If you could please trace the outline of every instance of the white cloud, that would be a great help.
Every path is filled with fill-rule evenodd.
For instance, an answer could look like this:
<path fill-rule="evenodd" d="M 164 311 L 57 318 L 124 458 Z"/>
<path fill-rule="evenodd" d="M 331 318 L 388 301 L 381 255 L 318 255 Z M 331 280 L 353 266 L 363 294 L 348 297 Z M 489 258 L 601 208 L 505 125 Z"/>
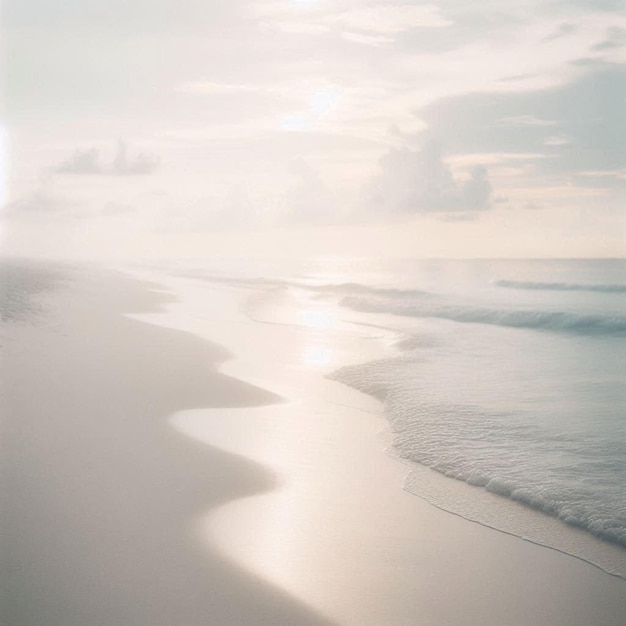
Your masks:
<path fill-rule="evenodd" d="M 520 153 L 499 152 L 495 153 L 472 153 L 453 156 L 448 158 L 447 161 L 452 166 L 466 167 L 480 165 L 496 165 L 519 161 L 526 161 L 531 162 L 538 159 L 543 159 L 550 158 L 550 156 L 542 153 Z"/>
<path fill-rule="evenodd" d="M 600 51 L 612 50 L 626 47 L 626 27 L 612 26 L 607 29 L 606 35 L 606 39 L 596 44 L 592 49 L 597 52 Z"/>
<path fill-rule="evenodd" d="M 58 173 L 85 174 L 100 174 L 103 172 L 101 164 L 99 162 L 99 154 L 97 149 L 93 148 L 87 149 L 77 149 L 71 157 L 60 164 L 55 170 Z"/>
<path fill-rule="evenodd" d="M 158 159 L 152 155 L 144 153 L 139 153 L 135 155 L 130 155 L 126 143 L 122 140 L 118 141 L 115 157 L 110 164 L 101 164 L 99 151 L 97 148 L 77 149 L 72 156 L 53 169 L 54 172 L 61 174 L 86 175 L 113 175 L 124 176 L 145 175 L 154 173 L 159 165 Z"/>
<path fill-rule="evenodd" d="M 408 148 L 392 149 L 380 160 L 380 173 L 376 176 L 368 190 L 368 203 L 374 214 L 402 213 L 433 214 L 466 213 L 473 214 L 490 208 L 492 189 L 486 168 L 481 165 L 476 165 L 471 168 L 467 177 L 461 179 L 454 176 L 450 167 L 443 158 L 437 142 L 429 141 L 419 150 L 412 150 Z"/>
<path fill-rule="evenodd" d="M 499 122 L 503 125 L 510 126 L 552 126 L 558 123 L 556 120 L 546 120 L 540 119 L 532 115 L 527 114 L 525 115 L 513 116 L 504 118 Z"/>
<path fill-rule="evenodd" d="M 159 166 L 159 160 L 152 155 L 144 153 L 139 153 L 133 156 L 129 154 L 127 145 L 124 141 L 120 140 L 117 145 L 116 155 L 112 165 L 113 165 L 111 172 L 121 176 L 153 174 Z"/>
<path fill-rule="evenodd" d="M 349 3 L 311 3 L 297 10 L 282 3 L 263 4 L 254 8 L 251 14 L 259 20 L 259 27 L 263 30 L 274 30 L 289 34 L 318 35 L 334 33 L 346 39 L 367 45 L 376 45 L 393 40 L 395 36 L 416 28 L 443 28 L 453 23 L 442 14 L 440 7 L 432 4 L 417 5 L 408 3 L 397 3 L 377 4 L 353 2 Z"/>
<path fill-rule="evenodd" d="M 601 194 L 600 183 L 616 187 L 624 178 L 585 172 L 622 171 L 624 154 L 618 105 L 620 81 L 599 81 L 583 90 L 563 90 L 585 76 L 600 76 L 609 66 L 626 61 L 626 17 L 577 3 L 498 0 L 476 3 L 387 0 L 303 0 L 210 2 L 159 0 L 145 23 L 138 18 L 151 1 L 109 7 L 104 0 L 71 3 L 64 12 L 50 10 L 50 19 L 35 18 L 39 0 L 13 0 L 30 22 L 12 30 L 9 64 L 14 79 L 11 100 L 12 147 L 10 188 L 15 197 L 34 188 L 38 173 L 67 154 L 53 178 L 63 196 L 94 201 L 88 213 L 119 221 L 135 205 L 147 222 L 153 218 L 153 202 L 133 203 L 137 189 L 158 185 L 180 199 L 171 209 L 183 225 L 196 223 L 209 230 L 219 223 L 235 224 L 252 206 L 276 213 L 274 203 L 314 220 L 329 206 L 350 206 L 377 166 L 376 158 L 388 151 L 369 196 L 379 194 L 378 212 L 435 213 L 442 218 L 467 219 L 489 206 L 491 183 L 515 205 L 551 194 L 549 204 L 579 204 L 576 173 L 596 188 L 584 193 Z M 24 216 L 66 215 L 58 196 L 46 199 L 40 192 L 12 207 Z M 168 170 L 158 177 L 136 176 L 156 171 L 156 158 L 119 145 L 117 155 L 102 142 L 112 136 L 127 136 L 167 158 Z M 441 139 L 450 153 L 446 158 L 417 147 L 425 128 Z M 306 161 L 312 172 L 284 175 L 288 162 Z M 249 197 L 226 198 L 230 186 L 248 186 Z M 45 54 L 46 73 L 37 71 Z M 112 9 L 115 20 L 102 22 Z M 107 211 L 95 210 L 111 201 Z M 494 218 L 495 209 L 480 224 Z M 71 154 L 75 145 L 86 147 Z"/>
<path fill-rule="evenodd" d="M 320 173 L 303 160 L 298 160 L 291 163 L 290 170 L 294 182 L 281 200 L 278 221 L 287 224 L 307 225 L 318 224 L 329 224 L 337 222 L 339 218 L 336 199 L 321 177 Z"/>
<path fill-rule="evenodd" d="M 590 171 L 585 171 L 577 173 L 579 176 L 600 177 L 612 177 L 624 180 L 626 180 L 626 168 L 621 170 L 612 170 Z"/>
<path fill-rule="evenodd" d="M 440 9 L 434 5 L 392 4 L 380 4 L 332 14 L 323 18 L 326 23 L 336 25 L 345 30 L 374 34 L 393 35 L 411 30 L 418 27 L 423 28 L 438 28 L 449 26 L 452 22 L 443 16 Z"/>
<path fill-rule="evenodd" d="M 558 146 L 563 146 L 571 143 L 571 139 L 566 136 L 562 135 L 555 135 L 547 137 L 544 141 L 544 145 L 549 146 L 557 147 Z"/>
<path fill-rule="evenodd" d="M 626 24 L 626 17 L 606 16 L 581 16 L 573 21 L 575 27 L 568 35 L 553 39 L 545 39 L 560 23 L 555 20 L 534 20 L 507 26 L 483 39 L 475 39 L 444 52 L 407 54 L 398 59 L 395 68 L 396 80 L 403 80 L 412 87 L 402 98 L 413 101 L 414 107 L 428 104 L 442 98 L 474 92 L 509 93 L 536 92 L 572 82 L 587 70 L 575 64 L 576 60 L 591 54 L 594 43 L 604 40 L 607 27 L 615 23 Z M 607 50 L 593 55 L 596 62 L 617 63 L 626 61 L 626 47 Z M 532 121 L 531 113 L 516 121 Z"/>
<path fill-rule="evenodd" d="M 390 45 L 399 30 L 411 27 L 406 15 L 440 26 L 449 19 L 437 13 L 432 5 L 376 4 L 353 2 L 319 2 L 295 10 L 291 3 L 281 2 L 254 8 L 262 24 L 287 24 L 310 31 L 328 32 L 330 26 L 342 38 L 381 50 L 366 50 L 360 56 L 326 40 L 316 49 L 314 41 L 300 39 L 284 44 L 286 49 L 294 46 L 294 58 L 278 59 L 266 65 L 286 70 L 281 81 L 268 82 L 258 79 L 256 83 L 200 81 L 179 86 L 180 91 L 211 96 L 225 94 L 249 103 L 259 102 L 257 118 L 235 120 L 232 124 L 215 119 L 214 131 L 217 138 L 225 134 L 240 138 L 259 136 L 276 129 L 321 132 L 357 136 L 388 145 L 398 145 L 397 136 L 418 132 L 426 126 L 415 114 L 420 108 L 444 98 L 474 92 L 520 93 L 543 90 L 575 79 L 587 70 L 571 63 L 606 38 L 607 28 L 614 16 L 575 16 L 563 27 L 562 18 L 529 20 L 521 10 L 516 19 L 486 33 L 485 38 L 460 38 L 457 45 L 432 52 L 422 51 L 420 46 L 398 48 Z M 330 82 L 342 96 L 333 112 L 322 119 L 310 114 L 311 99 Z M 555 125 L 555 120 L 541 119 L 531 112 L 502 120 L 503 124 L 525 126 Z M 468 7 L 466 14 L 471 17 L 476 12 Z M 271 103 L 260 98 L 274 97 Z M 304 52 L 310 55 L 305 64 Z M 399 133 L 389 131 L 395 127 Z"/>

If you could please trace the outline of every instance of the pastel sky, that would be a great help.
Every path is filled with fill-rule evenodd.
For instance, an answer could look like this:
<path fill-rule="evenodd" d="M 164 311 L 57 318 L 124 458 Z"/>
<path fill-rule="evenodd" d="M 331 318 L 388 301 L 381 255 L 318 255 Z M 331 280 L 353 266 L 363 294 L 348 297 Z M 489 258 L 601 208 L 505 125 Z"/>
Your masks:
<path fill-rule="evenodd" d="M 617 257 L 626 253 L 626 8 L 622 0 L 445 0 L 428 3 L 394 0 L 5 0 L 3 28 L 5 80 L 0 141 L 3 253 L 58 257 L 164 257 L 218 255 L 338 255 L 473 257 Z"/>

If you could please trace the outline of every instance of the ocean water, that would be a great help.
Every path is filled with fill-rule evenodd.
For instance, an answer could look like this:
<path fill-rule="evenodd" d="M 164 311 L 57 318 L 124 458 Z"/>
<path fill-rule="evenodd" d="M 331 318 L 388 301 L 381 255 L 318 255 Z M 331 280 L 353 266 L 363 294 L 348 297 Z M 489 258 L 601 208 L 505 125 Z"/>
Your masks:
<path fill-rule="evenodd" d="M 445 476 L 541 512 L 617 546 L 626 547 L 626 260 L 528 261 L 355 260 L 327 259 L 297 264 L 255 263 L 253 267 L 237 262 L 196 271 L 194 276 L 251 289 L 248 307 L 251 317 L 266 315 L 264 321 L 286 322 L 270 318 L 262 297 L 311 301 L 321 316 L 325 306 L 339 308 L 343 323 L 390 331 L 393 340 L 383 358 L 330 371 L 328 377 L 381 399 L 391 435 L 390 453 L 416 468 L 427 467 Z M 408 478 L 406 488 L 420 495 L 420 476 Z M 489 524 L 498 527 L 498 519 L 490 519 Z M 454 511 L 454 501 L 445 504 Z"/>
<path fill-rule="evenodd" d="M 336 368 L 326 354 L 312 355 L 321 374 L 380 399 L 388 427 L 389 454 L 407 463 L 409 473 L 405 488 L 459 514 L 570 551 L 551 536 L 527 534 L 524 525 L 506 526 L 505 515 L 518 516 L 519 507 L 544 513 L 559 525 L 576 528 L 624 552 L 626 543 L 626 260 L 546 261 L 483 261 L 323 259 L 296 263 L 239 260 L 181 265 L 173 272 L 244 290 L 249 318 L 263 322 L 312 325 L 321 333 L 332 318 L 332 334 L 358 328 L 360 336 L 387 337 L 385 348 L 377 361 L 364 362 L 355 355 L 349 366 Z M 55 269 L 31 263 L 4 261 L 0 264 L 0 319 L 6 324 L 27 322 L 42 314 L 41 294 L 53 288 L 62 275 Z M 424 468 L 470 490 L 469 504 L 452 489 L 447 495 L 424 493 Z M 626 577 L 626 569 L 604 559 L 602 567 Z M 470 507 L 479 500 L 484 503 L 478 515 Z M 583 550 L 577 554 L 597 563 L 601 562 Z M 505 506 L 492 508 L 494 498 Z M 293 315 L 297 310 L 306 312 L 308 317 Z M 480 494 L 490 494 L 490 500 L 480 500 Z M 507 512 L 506 502 L 518 506 Z"/>

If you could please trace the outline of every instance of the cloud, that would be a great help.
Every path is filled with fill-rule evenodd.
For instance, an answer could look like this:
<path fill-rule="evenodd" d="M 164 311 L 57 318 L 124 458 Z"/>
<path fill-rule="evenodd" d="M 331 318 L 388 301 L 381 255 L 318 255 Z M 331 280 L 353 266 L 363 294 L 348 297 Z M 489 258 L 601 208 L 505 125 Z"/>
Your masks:
<path fill-rule="evenodd" d="M 122 176 L 145 175 L 154 173 L 159 165 L 159 160 L 152 155 L 141 153 L 133 156 L 129 154 L 125 141 L 119 140 L 117 146 L 116 154 L 112 162 L 104 165 L 100 163 L 100 157 L 98 149 L 94 148 L 76 150 L 72 156 L 53 169 L 54 172 L 62 174 L 85 175 L 113 175 Z"/>
<path fill-rule="evenodd" d="M 118 142 L 116 155 L 113 164 L 113 172 L 118 175 L 141 175 L 154 173 L 159 165 L 159 161 L 156 157 L 144 153 L 140 153 L 135 156 L 129 156 L 127 146 L 125 142 L 121 140 Z"/>
<path fill-rule="evenodd" d="M 160 221 L 188 230 L 250 229 L 276 220 L 281 223 L 326 223 L 341 220 L 346 208 L 362 202 L 366 186 L 369 214 L 436 214 L 437 220 L 460 221 L 474 218 L 493 204 L 494 222 L 499 219 L 491 187 L 510 198 L 511 207 L 551 192 L 548 205 L 572 206 L 585 186 L 617 188 L 622 178 L 601 173 L 624 170 L 623 82 L 616 65 L 626 52 L 622 42 L 626 16 L 597 12 L 594 5 L 612 0 L 490 0 L 486 5 L 433 0 L 69 0 L 60 12 L 53 0 L 9 0 L 9 124 L 14 128 L 20 162 L 15 161 L 12 190 L 24 190 L 43 165 L 58 164 L 54 178 L 58 191 L 79 199 L 80 212 L 95 216 L 76 228 L 110 228 L 114 232 L 134 220 L 156 225 Z M 73 214 L 56 195 L 34 194 L 11 209 L 19 215 L 50 216 L 50 220 Z M 168 171 L 156 178 L 157 159 L 137 153 L 139 144 L 97 145 L 94 137 L 150 139 L 150 149 L 168 157 Z M 135 201 L 137 189 L 155 185 L 172 193 L 171 205 L 161 211 L 156 200 Z M 445 146 L 445 158 L 432 146 L 419 147 L 424 127 Z M 347 210 L 355 222 L 369 219 L 367 211 Z M 290 179 L 284 169 L 294 159 L 307 159 L 291 169 Z M 572 9 L 572 4 L 587 4 L 591 10 Z M 574 66 L 571 61 L 585 57 L 590 60 Z"/>
<path fill-rule="evenodd" d="M 248 232 L 262 228 L 267 225 L 268 218 L 267 199 L 257 194 L 255 189 L 251 192 L 248 183 L 234 183 L 216 193 L 199 196 L 180 192 L 166 193 L 159 198 L 151 198 L 148 211 L 145 202 L 143 216 L 147 221 L 147 228 L 154 231 L 169 232 L 212 232 L 216 233 L 237 232 Z"/>
<path fill-rule="evenodd" d="M 196 219 L 200 219 L 209 230 L 222 231 L 232 230 L 243 231 L 254 229 L 259 226 L 262 219 L 262 208 L 255 205 L 246 184 L 236 184 L 231 186 L 226 197 L 208 207 L 201 201 L 197 206 Z"/>
<path fill-rule="evenodd" d="M 520 115 L 503 118 L 500 121 L 501 124 L 507 126 L 552 126 L 558 123 L 553 120 L 547 120 L 539 119 L 532 115 L 524 114 Z"/>
<path fill-rule="evenodd" d="M 327 184 L 320 171 L 303 158 L 297 158 L 286 164 L 287 172 L 283 173 L 280 183 L 276 183 L 267 188 L 261 188 L 253 176 L 249 175 L 246 182 L 226 186 L 210 195 L 196 197 L 192 195 L 170 194 L 161 200 L 150 202 L 151 210 L 144 215 L 151 221 L 151 228 L 168 231 L 241 232 L 259 231 L 306 226 L 325 226 L 339 223 L 345 217 L 346 211 L 341 212 L 336 209 L 339 205 L 334 189 Z"/>
<path fill-rule="evenodd" d="M 607 36 L 605 40 L 593 46 L 592 51 L 602 51 L 620 48 L 626 46 L 626 28 L 612 27 L 607 30 Z"/>
<path fill-rule="evenodd" d="M 337 203 L 331 191 L 322 178 L 320 173 L 303 159 L 297 159 L 291 163 L 289 169 L 294 181 L 285 194 L 281 202 L 282 207 L 277 218 L 279 223 L 313 225 L 336 223 L 340 217 L 336 211 Z"/>
<path fill-rule="evenodd" d="M 516 153 L 549 157 L 535 159 L 534 174 L 539 184 L 550 184 L 542 176 L 554 176 L 590 170 L 612 170 L 626 167 L 626 127 L 623 120 L 623 103 L 626 90 L 626 72 L 623 68 L 610 66 L 601 71 L 594 70 L 584 74 L 574 82 L 538 92 L 471 94 L 447 99 L 419 111 L 419 116 L 429 125 L 430 129 L 452 153 L 459 155 L 477 153 Z"/>
<path fill-rule="evenodd" d="M 595 171 L 588 171 L 578 172 L 573 178 L 573 183 L 579 187 L 588 188 L 593 187 L 603 189 L 610 189 L 614 190 L 626 188 L 626 168 L 619 170 Z"/>
<path fill-rule="evenodd" d="M 49 219 L 56 221 L 75 218 L 76 217 L 75 208 L 76 204 L 66 198 L 62 198 L 52 190 L 47 182 L 42 182 L 35 191 L 6 205 L 0 213 L 1 217 L 8 220 L 30 220 L 32 219 L 37 221 Z"/>
<path fill-rule="evenodd" d="M 572 34 L 576 32 L 577 28 L 574 24 L 566 22 L 559 25 L 557 29 L 552 33 L 544 38 L 546 42 L 565 37 Z"/>
<path fill-rule="evenodd" d="M 59 173 L 84 174 L 99 174 L 103 173 L 102 167 L 99 162 L 99 155 L 98 150 L 94 148 L 83 150 L 77 149 L 72 156 L 53 170 Z"/>
<path fill-rule="evenodd" d="M 489 180 L 488 172 L 485 166 L 480 165 L 475 167 L 470 171 L 469 178 L 462 183 L 461 190 L 462 198 L 464 209 L 471 211 L 480 211 L 490 208 L 491 197 L 492 193 L 492 186 Z"/>
<path fill-rule="evenodd" d="M 562 135 L 551 136 L 547 137 L 544 141 L 544 145 L 556 147 L 557 146 L 562 146 L 566 145 L 570 143 L 570 139 L 566 136 Z"/>
<path fill-rule="evenodd" d="M 392 35 L 418 28 L 439 28 L 447 26 L 452 23 L 442 15 L 440 9 L 434 5 L 420 5 L 404 4 L 390 5 L 380 4 L 345 11 L 326 17 L 325 21 L 330 24 L 339 25 L 344 30 L 371 34 Z"/>
<path fill-rule="evenodd" d="M 473 166 L 465 178 L 461 179 L 454 176 L 450 167 L 443 159 L 439 145 L 436 141 L 429 141 L 419 150 L 412 150 L 406 147 L 391 150 L 380 160 L 380 172 L 375 178 L 368 191 L 368 205 L 377 213 L 445 214 L 456 213 L 466 213 L 472 215 L 491 207 L 492 186 L 489 180 L 487 169 L 481 165 Z"/>
<path fill-rule="evenodd" d="M 261 30 L 272 30 L 289 34 L 317 36 L 322 35 L 333 35 L 362 44 L 375 46 L 393 42 L 396 36 L 418 28 L 423 29 L 440 28 L 448 26 L 453 23 L 441 13 L 441 9 L 433 4 L 424 4 L 418 5 L 402 2 L 395 4 L 369 4 L 345 7 L 327 3 L 328 9 L 314 3 L 306 3 L 296 11 L 278 3 L 266 4 L 255 7 L 253 14 L 259 21 Z"/>

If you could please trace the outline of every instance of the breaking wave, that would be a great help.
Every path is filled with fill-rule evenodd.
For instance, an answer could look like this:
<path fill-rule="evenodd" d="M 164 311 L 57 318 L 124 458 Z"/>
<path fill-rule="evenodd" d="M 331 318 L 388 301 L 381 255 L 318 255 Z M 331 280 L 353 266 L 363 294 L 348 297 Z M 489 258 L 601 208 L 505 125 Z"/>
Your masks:
<path fill-rule="evenodd" d="M 224 282 L 269 293 L 267 315 L 271 319 L 273 303 L 293 302 L 300 306 L 324 309 L 329 300 L 333 315 L 342 316 L 337 304 L 353 311 L 340 321 L 393 330 L 393 357 L 338 369 L 329 377 L 382 400 L 392 435 L 391 456 L 406 460 L 414 468 L 406 488 L 423 496 L 426 492 L 416 476 L 426 468 L 475 487 L 469 507 L 437 494 L 431 500 L 443 499 L 449 509 L 473 519 L 476 497 L 488 503 L 498 500 L 499 513 L 481 512 L 488 525 L 504 529 L 513 501 L 551 516 L 557 535 L 562 532 L 557 520 L 582 529 L 617 546 L 626 547 L 626 443 L 624 439 L 623 342 L 626 337 L 625 284 L 620 284 L 623 273 L 621 264 L 607 271 L 592 264 L 530 264 L 527 269 L 496 262 L 493 266 L 467 263 L 461 269 L 453 263 L 442 266 L 399 264 L 392 274 L 364 264 L 357 272 L 330 271 L 320 274 L 265 274 L 273 279 L 242 275 L 234 277 L 201 276 L 207 281 Z M 532 271 L 539 281 L 491 280 L 493 276 L 529 276 Z M 619 575 L 626 578 L 626 567 L 619 565 Z M 413 318 L 430 321 L 412 325 Z M 525 536 L 524 526 L 513 532 Z M 501 499 L 494 499 L 485 492 L 499 494 Z M 544 544 L 553 545 L 547 534 Z"/>
<path fill-rule="evenodd" d="M 556 518 L 569 525 L 579 527 L 604 540 L 626 547 L 626 504 L 622 480 L 626 475 L 626 450 L 623 443 L 596 435 L 582 441 L 573 433 L 557 432 L 550 434 L 513 412 L 499 412 L 487 407 L 471 406 L 449 402 L 455 396 L 452 390 L 440 395 L 419 381 L 425 374 L 423 363 L 405 356 L 341 368 L 330 375 L 331 379 L 341 382 L 381 400 L 393 434 L 394 456 L 428 467 L 442 474 L 518 502 Z"/>
<path fill-rule="evenodd" d="M 586 315 L 554 311 L 537 311 L 511 310 L 442 304 L 430 301 L 408 303 L 353 297 L 347 297 L 342 300 L 343 305 L 362 312 L 386 313 L 421 318 L 438 318 L 456 322 L 485 324 L 516 328 L 542 330 L 590 335 L 626 335 L 626 317 L 620 316 Z"/>

